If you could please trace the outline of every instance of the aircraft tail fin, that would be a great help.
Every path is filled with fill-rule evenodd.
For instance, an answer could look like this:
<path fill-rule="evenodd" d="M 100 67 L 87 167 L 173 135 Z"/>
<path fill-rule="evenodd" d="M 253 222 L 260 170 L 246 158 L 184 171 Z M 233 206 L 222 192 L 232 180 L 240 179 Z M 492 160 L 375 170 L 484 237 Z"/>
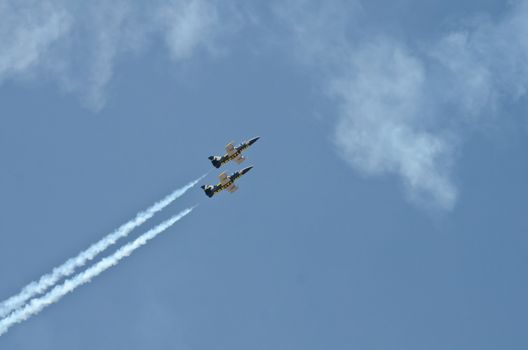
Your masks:
<path fill-rule="evenodd" d="M 221 164 L 222 165 L 219 159 L 219 157 L 215 156 L 209 156 L 208 158 L 211 162 L 214 167 L 216 168 L 220 168 Z"/>
<path fill-rule="evenodd" d="M 210 198 L 214 195 L 214 192 L 212 191 L 211 186 L 202 185 L 201 187 L 204 191 L 206 195 Z"/>

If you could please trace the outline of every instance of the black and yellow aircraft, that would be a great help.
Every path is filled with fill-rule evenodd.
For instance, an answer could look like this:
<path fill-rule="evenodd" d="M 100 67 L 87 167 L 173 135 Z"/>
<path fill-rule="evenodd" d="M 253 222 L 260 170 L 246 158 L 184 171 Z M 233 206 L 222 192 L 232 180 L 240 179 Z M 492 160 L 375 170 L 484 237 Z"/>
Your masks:
<path fill-rule="evenodd" d="M 235 192 L 238 188 L 234 183 L 237 179 L 245 174 L 251 170 L 252 166 L 243 169 L 235 172 L 231 175 L 227 176 L 225 172 L 221 173 L 219 176 L 220 182 L 216 185 L 213 186 L 209 185 L 205 185 L 201 186 L 205 193 L 208 197 L 212 197 L 216 194 L 224 190 L 226 190 L 231 193 Z"/>
<path fill-rule="evenodd" d="M 229 143 L 225 148 L 227 153 L 222 156 L 210 156 L 209 159 L 215 168 L 219 168 L 233 159 L 237 164 L 241 164 L 245 159 L 241 154 L 243 152 L 256 142 L 261 137 L 256 137 L 249 140 L 243 142 L 239 145 L 235 147 L 233 143 Z"/>

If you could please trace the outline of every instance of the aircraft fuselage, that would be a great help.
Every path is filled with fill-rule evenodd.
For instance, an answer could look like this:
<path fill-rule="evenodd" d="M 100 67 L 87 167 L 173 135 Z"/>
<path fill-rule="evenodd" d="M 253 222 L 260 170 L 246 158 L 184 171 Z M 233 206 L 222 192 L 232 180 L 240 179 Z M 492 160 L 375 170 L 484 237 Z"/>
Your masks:
<path fill-rule="evenodd" d="M 219 168 L 225 164 L 231 161 L 235 160 L 236 161 L 238 160 L 239 165 L 244 159 L 244 157 L 241 157 L 241 154 L 257 141 L 261 137 L 255 137 L 243 142 L 237 146 L 233 148 L 233 152 L 229 152 L 220 157 L 216 156 L 210 156 L 209 159 L 212 163 L 214 167 Z"/>
<path fill-rule="evenodd" d="M 210 185 L 206 186 L 201 186 L 205 193 L 208 197 L 212 197 L 216 194 L 233 186 L 236 180 L 251 170 L 253 166 L 251 166 L 235 172 L 229 176 L 227 176 L 227 181 L 219 183 L 213 186 Z"/>

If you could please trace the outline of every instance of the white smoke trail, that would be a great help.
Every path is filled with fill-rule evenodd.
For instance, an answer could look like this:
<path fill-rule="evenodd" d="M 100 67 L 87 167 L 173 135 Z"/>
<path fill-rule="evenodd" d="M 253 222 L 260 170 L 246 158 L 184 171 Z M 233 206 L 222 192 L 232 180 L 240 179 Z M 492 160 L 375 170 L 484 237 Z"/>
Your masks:
<path fill-rule="evenodd" d="M 44 296 L 33 299 L 21 308 L 15 311 L 0 321 L 0 336 L 7 332 L 10 327 L 17 323 L 19 323 L 38 313 L 47 306 L 59 301 L 63 296 L 71 292 L 80 286 L 89 282 L 94 278 L 109 268 L 116 265 L 119 261 L 126 257 L 171 226 L 192 211 L 195 207 L 183 210 L 183 211 L 148 231 L 133 241 L 125 245 L 119 249 L 113 254 L 103 259 L 91 267 L 84 271 L 56 286 Z"/>
<path fill-rule="evenodd" d="M 137 214 L 135 218 L 120 227 L 99 241 L 93 244 L 87 249 L 81 252 L 76 256 L 67 260 L 66 262 L 59 266 L 54 268 L 51 273 L 43 275 L 38 281 L 34 281 L 27 285 L 17 294 L 0 303 L 0 318 L 5 316 L 17 308 L 23 305 L 26 301 L 35 296 L 44 292 L 56 283 L 62 278 L 69 276 L 74 273 L 76 269 L 83 266 L 94 258 L 100 253 L 115 243 L 119 239 L 125 237 L 135 228 L 142 224 L 182 195 L 191 188 L 205 176 L 205 175 L 191 182 L 185 186 L 173 192 L 147 209 Z"/>

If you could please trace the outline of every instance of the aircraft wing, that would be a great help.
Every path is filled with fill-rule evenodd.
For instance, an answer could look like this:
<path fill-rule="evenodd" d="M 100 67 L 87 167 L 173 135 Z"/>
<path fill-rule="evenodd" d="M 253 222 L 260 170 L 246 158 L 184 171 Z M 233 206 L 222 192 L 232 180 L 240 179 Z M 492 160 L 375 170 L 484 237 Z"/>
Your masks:
<path fill-rule="evenodd" d="M 223 185 L 229 181 L 229 180 L 225 172 L 222 173 L 218 176 L 221 184 Z"/>
<path fill-rule="evenodd" d="M 227 188 L 227 191 L 231 193 L 235 192 L 238 188 L 236 185 L 233 184 L 231 185 Z"/>
<path fill-rule="evenodd" d="M 225 148 L 228 155 L 231 156 L 232 154 L 236 152 L 236 151 L 232 142 L 228 144 L 227 144 Z"/>
<path fill-rule="evenodd" d="M 234 157 L 234 161 L 238 164 L 241 164 L 245 159 L 244 157 L 239 154 L 235 159 Z"/>

